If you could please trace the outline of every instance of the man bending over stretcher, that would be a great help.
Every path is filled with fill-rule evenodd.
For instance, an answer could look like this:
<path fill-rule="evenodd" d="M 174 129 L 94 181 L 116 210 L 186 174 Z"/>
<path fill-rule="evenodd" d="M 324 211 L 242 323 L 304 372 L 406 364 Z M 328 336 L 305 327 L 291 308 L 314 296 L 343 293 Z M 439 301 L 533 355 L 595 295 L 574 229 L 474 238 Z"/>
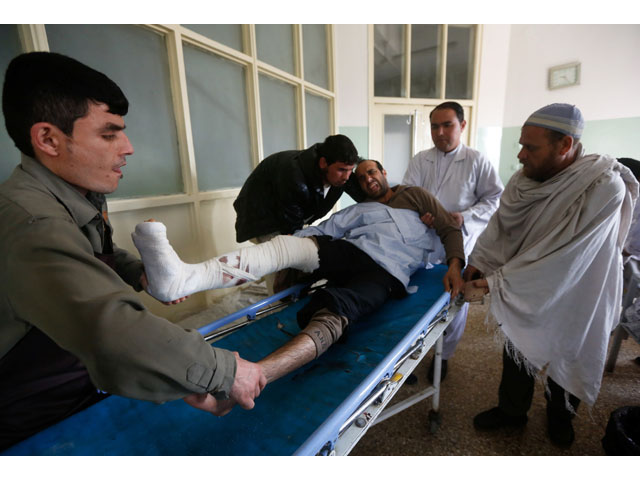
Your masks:
<path fill-rule="evenodd" d="M 167 241 L 165 225 L 158 222 L 139 223 L 131 237 L 141 254 L 149 284 L 147 292 L 162 301 L 169 301 L 208 289 L 224 288 L 259 279 L 266 274 L 290 268 L 310 273 L 310 280 L 328 279 L 328 287 L 314 293 L 310 301 L 298 314 L 298 322 L 303 331 L 289 342 L 259 362 L 269 383 L 287 374 L 324 353 L 342 334 L 347 326 L 377 309 L 389 298 L 400 298 L 406 295 L 410 276 L 423 265 L 428 255 L 442 240 L 449 269 L 443 279 L 445 290 L 455 297 L 462 288 L 461 268 L 465 265 L 462 235 L 457 223 L 434 197 L 421 187 L 396 186 L 390 189 L 383 166 L 378 161 L 366 160 L 360 162 L 355 170 L 356 178 L 369 199 L 338 212 L 319 225 L 299 230 L 292 236 L 278 236 L 268 242 L 244 248 L 199 264 L 184 264 Z M 423 219 L 434 218 L 432 231 Z M 206 401 L 215 401 L 212 396 Z"/>

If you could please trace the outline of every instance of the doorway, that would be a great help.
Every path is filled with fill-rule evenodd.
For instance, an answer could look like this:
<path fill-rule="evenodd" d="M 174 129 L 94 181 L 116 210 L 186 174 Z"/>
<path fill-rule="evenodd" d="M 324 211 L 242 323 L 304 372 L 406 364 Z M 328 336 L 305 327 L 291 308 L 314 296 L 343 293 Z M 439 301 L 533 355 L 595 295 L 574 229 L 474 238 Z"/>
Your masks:
<path fill-rule="evenodd" d="M 426 105 L 404 104 L 374 104 L 371 133 L 371 158 L 380 161 L 387 172 L 387 178 L 391 186 L 401 183 L 408 166 L 410 160 L 419 152 L 433 147 L 430 130 L 429 114 L 437 104 Z M 469 124 L 460 137 L 464 143 L 469 145 Z M 470 118 L 470 110 L 469 106 L 463 106 L 465 119 Z"/>

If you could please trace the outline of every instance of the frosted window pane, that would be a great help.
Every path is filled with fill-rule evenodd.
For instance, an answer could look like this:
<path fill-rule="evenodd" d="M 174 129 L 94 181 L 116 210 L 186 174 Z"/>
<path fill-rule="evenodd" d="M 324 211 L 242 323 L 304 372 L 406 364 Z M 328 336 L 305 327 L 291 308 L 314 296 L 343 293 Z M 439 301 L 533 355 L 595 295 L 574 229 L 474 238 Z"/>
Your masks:
<path fill-rule="evenodd" d="M 411 87 L 410 94 L 412 98 L 438 98 L 441 94 L 441 88 L 440 77 L 441 73 L 440 50 L 440 31 L 441 27 L 437 25 L 412 25 L 411 38 Z"/>
<path fill-rule="evenodd" d="M 448 26 L 448 33 L 447 61 L 446 84 L 446 98 L 465 99 L 470 99 L 472 96 L 472 86 L 473 82 L 475 26 Z"/>
<path fill-rule="evenodd" d="M 374 96 L 402 97 L 406 95 L 405 82 L 405 29 L 404 25 L 374 25 Z"/>
<path fill-rule="evenodd" d="M 240 24 L 185 24 L 183 26 L 210 39 L 214 40 L 237 50 L 243 51 L 242 30 Z"/>
<path fill-rule="evenodd" d="M 327 38 L 325 25 L 303 25 L 304 76 L 305 80 L 327 89 L 329 88 L 328 73 L 327 46 Z"/>
<path fill-rule="evenodd" d="M 21 53 L 21 48 L 16 25 L 0 25 L 0 85 L 4 85 L 5 71 L 10 61 L 16 56 Z M 0 148 L 2 153 L 0 157 L 0 183 L 9 177 L 16 165 L 20 164 L 20 153 L 9 136 L 6 130 L 4 116 L 0 110 Z"/>
<path fill-rule="evenodd" d="M 259 59 L 269 64 L 294 75 L 294 54 L 293 29 L 291 25 L 259 25 L 255 26 L 256 32 L 257 54 Z"/>
<path fill-rule="evenodd" d="M 211 190 L 225 188 L 241 187 L 252 169 L 250 136 L 244 67 L 230 61 L 187 45 L 183 46 L 189 104 L 196 160 L 199 190 Z"/>
<path fill-rule="evenodd" d="M 180 193 L 184 191 L 179 159 L 177 133 L 171 98 L 168 61 L 164 37 L 149 30 L 129 25 L 46 25 L 46 31 L 51 51 L 66 54 L 104 73 L 120 86 L 130 103 L 129 112 L 125 117 L 126 131 L 136 152 L 129 157 L 118 190 L 109 197 L 130 197 Z"/>
<path fill-rule="evenodd" d="M 391 186 L 400 184 L 407 168 L 411 153 L 412 128 L 410 115 L 385 115 L 384 120 L 384 167 L 387 172 L 387 178 Z"/>
<path fill-rule="evenodd" d="M 316 143 L 324 141 L 325 138 L 330 135 L 330 100 L 313 94 L 306 93 L 305 97 L 306 113 L 306 123 L 307 147 Z"/>
<path fill-rule="evenodd" d="M 284 82 L 270 78 L 264 75 L 260 75 L 260 97 L 263 150 L 265 157 L 272 153 L 285 150 L 297 149 L 296 130 L 296 115 L 295 92 L 294 87 Z"/>

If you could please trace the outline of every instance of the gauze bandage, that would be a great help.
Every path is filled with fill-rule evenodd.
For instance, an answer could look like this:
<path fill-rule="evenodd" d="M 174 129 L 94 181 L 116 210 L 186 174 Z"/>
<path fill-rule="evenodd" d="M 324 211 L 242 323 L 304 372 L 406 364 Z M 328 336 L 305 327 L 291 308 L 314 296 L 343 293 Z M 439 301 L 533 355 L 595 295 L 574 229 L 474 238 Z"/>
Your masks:
<path fill-rule="evenodd" d="M 183 262 L 171 246 L 166 236 L 166 227 L 161 222 L 145 222 L 137 225 L 132 237 L 134 243 L 141 255 L 149 285 L 147 291 L 156 298 L 162 301 L 171 301 L 204 290 L 230 287 L 249 281 L 255 281 L 264 275 L 288 268 L 292 268 L 310 273 L 319 267 L 319 260 L 317 247 L 311 239 L 280 235 L 265 243 L 248 247 L 196 264 L 188 264 Z"/>

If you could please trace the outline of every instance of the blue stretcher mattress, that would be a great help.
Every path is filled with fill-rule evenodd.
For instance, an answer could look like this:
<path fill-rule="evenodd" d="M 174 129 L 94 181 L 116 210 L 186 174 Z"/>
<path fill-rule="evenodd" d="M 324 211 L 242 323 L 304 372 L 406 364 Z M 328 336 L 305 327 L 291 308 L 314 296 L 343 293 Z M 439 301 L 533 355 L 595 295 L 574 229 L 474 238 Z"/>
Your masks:
<path fill-rule="evenodd" d="M 442 279 L 447 267 L 437 266 L 433 269 L 417 271 L 410 284 L 419 286 L 418 292 L 400 300 L 391 300 L 369 318 L 351 326 L 346 342 L 334 344 L 323 356 L 281 379 L 268 385 L 257 400 L 255 408 L 249 412 L 238 407 L 224 417 L 218 417 L 192 408 L 180 400 L 159 405 L 148 402 L 113 396 L 47 429 L 4 451 L 2 455 L 272 455 L 315 454 L 323 444 L 332 439 L 312 438 L 327 424 L 326 420 L 347 404 L 346 398 L 366 396 L 375 384 L 369 386 L 367 380 L 396 346 L 416 329 L 417 322 L 430 323 L 441 308 L 448 303 L 448 295 L 444 294 Z M 252 361 L 258 361 L 291 338 L 275 326 L 281 322 L 288 333 L 297 333 L 296 313 L 308 300 L 302 299 L 281 311 L 261 319 L 215 343 L 217 347 L 238 351 L 242 357 Z M 335 427 L 327 430 L 332 435 L 337 431 Z M 344 418 L 353 412 L 344 412 Z M 358 387 L 367 391 L 357 392 Z"/>

